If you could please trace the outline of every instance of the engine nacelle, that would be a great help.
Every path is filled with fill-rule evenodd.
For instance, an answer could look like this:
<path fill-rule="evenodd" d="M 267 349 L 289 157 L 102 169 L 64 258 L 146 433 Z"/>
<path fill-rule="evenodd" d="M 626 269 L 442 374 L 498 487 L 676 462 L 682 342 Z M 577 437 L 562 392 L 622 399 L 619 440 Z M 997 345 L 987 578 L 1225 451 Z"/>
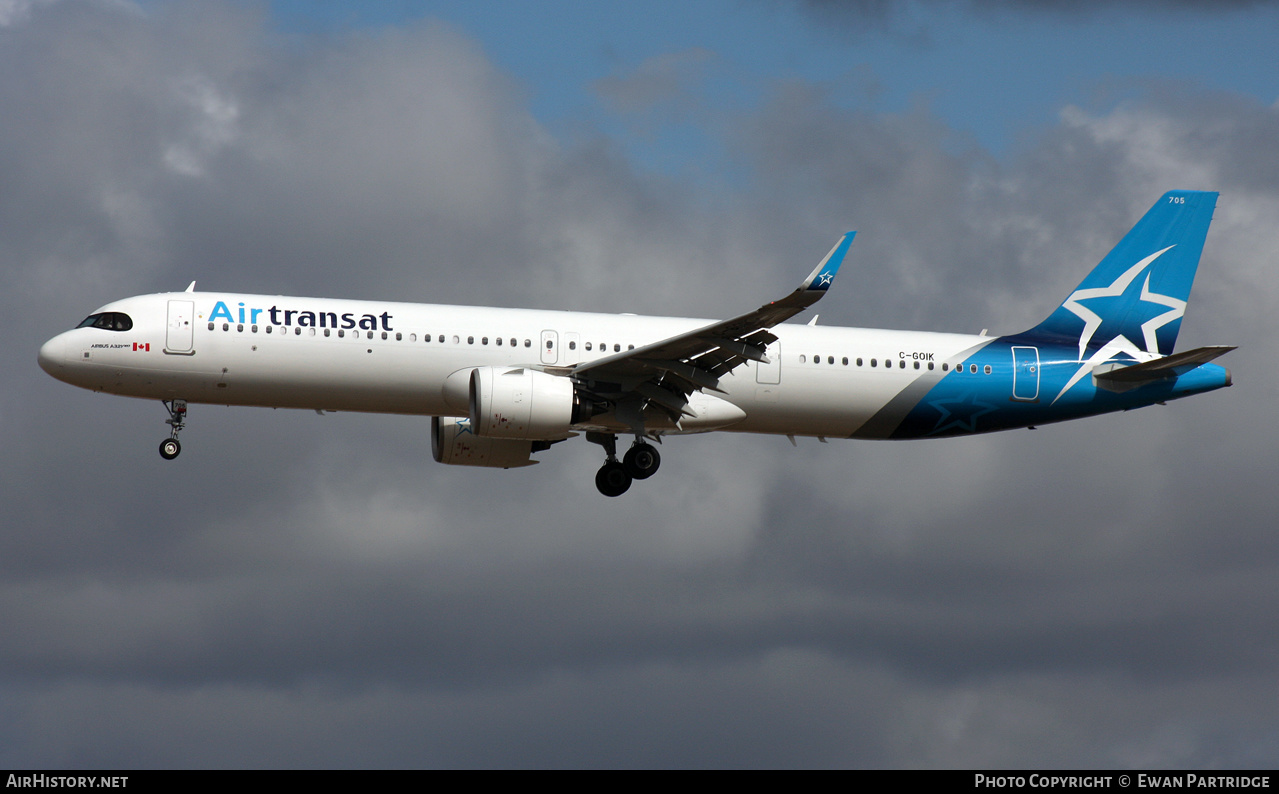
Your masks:
<path fill-rule="evenodd" d="M 481 367 L 471 370 L 469 384 L 469 410 L 473 431 L 477 436 L 489 438 L 543 440 L 557 440 L 569 437 L 571 425 L 579 418 L 580 408 L 573 384 L 567 377 L 553 375 L 534 369 L 510 367 Z"/>
<path fill-rule="evenodd" d="M 470 418 L 464 417 L 432 417 L 431 424 L 432 453 L 435 461 L 443 464 L 500 468 L 511 468 L 533 465 L 539 462 L 531 459 L 531 453 L 547 447 L 545 443 L 535 441 L 478 437 L 472 431 Z"/>

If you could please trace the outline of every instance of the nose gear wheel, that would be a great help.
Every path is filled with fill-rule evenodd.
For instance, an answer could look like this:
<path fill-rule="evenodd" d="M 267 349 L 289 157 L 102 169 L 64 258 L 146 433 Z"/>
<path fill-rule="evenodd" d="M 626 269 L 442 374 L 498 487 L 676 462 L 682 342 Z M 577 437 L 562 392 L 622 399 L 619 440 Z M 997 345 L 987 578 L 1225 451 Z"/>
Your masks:
<path fill-rule="evenodd" d="M 170 437 L 162 441 L 159 447 L 159 454 L 166 460 L 172 460 L 180 454 L 181 448 L 178 436 L 180 432 L 185 426 L 185 420 L 187 413 L 187 404 L 185 400 L 175 400 L 169 401 L 161 401 L 169 415 L 169 419 L 164 421 L 171 427 Z"/>

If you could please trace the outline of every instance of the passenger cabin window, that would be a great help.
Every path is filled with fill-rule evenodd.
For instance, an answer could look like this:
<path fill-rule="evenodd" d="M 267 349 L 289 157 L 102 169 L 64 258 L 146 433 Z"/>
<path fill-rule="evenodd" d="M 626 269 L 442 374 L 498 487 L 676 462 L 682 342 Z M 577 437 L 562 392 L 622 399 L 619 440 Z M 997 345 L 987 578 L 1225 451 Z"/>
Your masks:
<path fill-rule="evenodd" d="M 106 312 L 98 314 L 91 315 L 79 324 L 76 328 L 90 327 L 114 331 L 128 331 L 132 329 L 133 325 L 131 318 L 126 314 L 119 312 Z"/>

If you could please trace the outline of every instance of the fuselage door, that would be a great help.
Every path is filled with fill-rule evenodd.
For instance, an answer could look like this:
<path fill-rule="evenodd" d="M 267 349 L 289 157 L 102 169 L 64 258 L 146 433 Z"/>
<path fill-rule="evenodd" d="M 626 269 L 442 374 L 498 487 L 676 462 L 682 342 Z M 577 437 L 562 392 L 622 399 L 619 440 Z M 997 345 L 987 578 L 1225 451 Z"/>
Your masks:
<path fill-rule="evenodd" d="M 757 384 L 779 384 L 781 364 L 780 339 L 767 346 L 765 356 L 769 359 L 769 363 L 756 362 Z"/>
<path fill-rule="evenodd" d="M 562 353 L 564 358 L 562 364 L 565 366 L 572 366 L 578 364 L 581 360 L 581 348 L 580 333 L 576 332 L 564 332 L 564 336 Z"/>
<path fill-rule="evenodd" d="M 558 335 L 556 331 L 552 330 L 544 330 L 541 334 L 541 362 L 544 364 L 553 365 L 557 363 L 558 359 Z"/>
<path fill-rule="evenodd" d="M 1012 346 L 1012 351 L 1014 367 L 1013 374 L 1013 399 L 1021 401 L 1037 401 L 1040 381 L 1039 371 L 1040 367 L 1039 355 L 1037 347 L 1029 346 Z"/>
<path fill-rule="evenodd" d="M 164 352 L 168 353 L 188 355 L 193 354 L 193 332 L 194 302 L 182 300 L 169 300 L 168 305 L 166 343 Z"/>

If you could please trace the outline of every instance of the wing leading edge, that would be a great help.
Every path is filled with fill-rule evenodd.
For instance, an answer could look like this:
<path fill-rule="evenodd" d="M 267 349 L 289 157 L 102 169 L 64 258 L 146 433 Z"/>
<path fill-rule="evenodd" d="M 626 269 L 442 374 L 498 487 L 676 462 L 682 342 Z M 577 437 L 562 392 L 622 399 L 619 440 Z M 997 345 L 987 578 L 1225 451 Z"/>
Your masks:
<path fill-rule="evenodd" d="M 746 314 L 643 346 L 578 365 L 570 373 L 579 386 L 600 400 L 611 404 L 617 419 L 640 435 L 645 434 L 645 411 L 655 406 L 679 427 L 685 418 L 698 418 L 697 411 L 689 405 L 689 397 L 696 391 L 721 392 L 719 378 L 748 361 L 769 363 L 764 349 L 778 338 L 768 330 L 814 305 L 829 289 L 851 245 L 855 232 L 847 232 L 792 293 Z"/>

